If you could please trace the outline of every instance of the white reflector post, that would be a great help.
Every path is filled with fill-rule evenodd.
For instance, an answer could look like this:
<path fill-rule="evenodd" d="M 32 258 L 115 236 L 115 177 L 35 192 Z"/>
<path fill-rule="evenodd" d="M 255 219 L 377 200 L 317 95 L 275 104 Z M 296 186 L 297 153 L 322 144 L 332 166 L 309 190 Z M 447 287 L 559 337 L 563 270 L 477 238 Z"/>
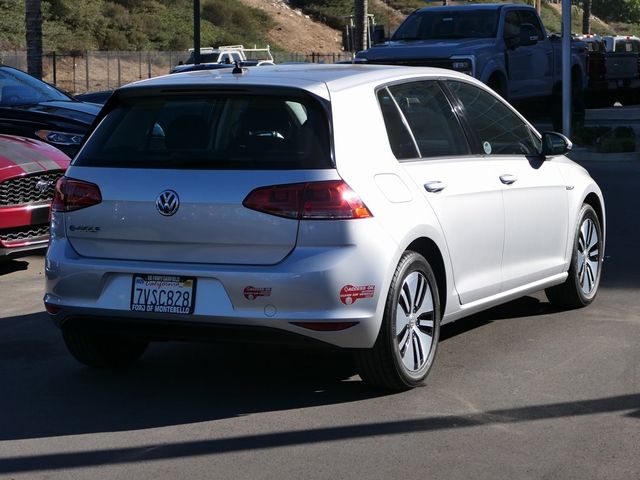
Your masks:
<path fill-rule="evenodd" d="M 571 103 L 571 0 L 562 0 L 562 93 L 562 124 L 563 134 L 571 139 L 571 111 L 572 107 Z"/>

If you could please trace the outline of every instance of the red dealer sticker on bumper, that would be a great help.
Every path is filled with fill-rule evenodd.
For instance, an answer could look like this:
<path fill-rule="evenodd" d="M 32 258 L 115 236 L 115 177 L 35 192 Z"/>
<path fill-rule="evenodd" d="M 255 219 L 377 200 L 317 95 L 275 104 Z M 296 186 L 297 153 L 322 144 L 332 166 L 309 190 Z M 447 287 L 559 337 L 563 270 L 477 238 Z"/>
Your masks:
<path fill-rule="evenodd" d="M 340 294 L 340 299 L 343 304 L 348 305 L 354 304 L 356 300 L 366 298 L 373 298 L 375 290 L 375 285 L 366 285 L 360 286 L 346 285 L 341 288 Z"/>
<path fill-rule="evenodd" d="M 272 289 L 270 287 L 262 288 L 255 287 L 251 286 L 246 286 L 243 292 L 244 297 L 249 300 L 254 300 L 259 297 L 270 297 Z"/>

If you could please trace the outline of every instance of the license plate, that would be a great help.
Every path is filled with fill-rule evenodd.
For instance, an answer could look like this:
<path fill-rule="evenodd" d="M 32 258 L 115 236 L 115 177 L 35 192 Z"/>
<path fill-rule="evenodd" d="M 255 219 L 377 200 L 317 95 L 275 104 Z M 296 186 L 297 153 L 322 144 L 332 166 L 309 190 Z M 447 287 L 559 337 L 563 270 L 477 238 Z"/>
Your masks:
<path fill-rule="evenodd" d="M 196 278 L 170 275 L 140 274 L 134 274 L 133 277 L 130 309 L 133 311 L 157 313 L 186 314 L 192 314 L 194 310 L 196 287 Z"/>

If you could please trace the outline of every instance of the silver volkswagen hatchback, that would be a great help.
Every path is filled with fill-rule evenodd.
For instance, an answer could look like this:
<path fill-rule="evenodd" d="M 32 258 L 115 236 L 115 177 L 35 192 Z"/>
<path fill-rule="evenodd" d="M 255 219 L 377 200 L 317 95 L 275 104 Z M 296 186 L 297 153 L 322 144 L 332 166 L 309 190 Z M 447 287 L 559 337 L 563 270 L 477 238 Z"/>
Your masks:
<path fill-rule="evenodd" d="M 134 363 L 153 340 L 234 338 L 243 341 L 278 341 L 330 345 L 353 350 L 360 375 L 369 384 L 400 390 L 422 384 L 432 366 L 442 324 L 544 288 L 553 303 L 573 308 L 592 302 L 598 289 L 604 250 L 605 210 L 601 191 L 586 171 L 563 156 L 572 145 L 563 135 L 539 132 L 486 86 L 465 75 L 440 69 L 355 65 L 287 65 L 264 69 L 191 72 L 142 81 L 117 90 L 102 111 L 95 128 L 57 187 L 52 209 L 51 241 L 47 255 L 45 307 L 61 331 L 69 350 L 80 362 L 95 367 L 122 367 Z"/>

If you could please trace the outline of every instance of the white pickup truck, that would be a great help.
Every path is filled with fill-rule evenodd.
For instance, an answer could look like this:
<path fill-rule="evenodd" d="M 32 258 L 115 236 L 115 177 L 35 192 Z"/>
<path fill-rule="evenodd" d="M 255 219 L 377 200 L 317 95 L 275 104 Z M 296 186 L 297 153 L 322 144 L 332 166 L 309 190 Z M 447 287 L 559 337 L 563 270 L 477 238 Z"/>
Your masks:
<path fill-rule="evenodd" d="M 177 73 L 187 71 L 222 68 L 229 66 L 233 66 L 238 62 L 241 67 L 248 66 L 274 65 L 273 57 L 268 46 L 264 48 L 246 48 L 242 45 L 226 45 L 228 46 L 210 47 L 204 47 L 200 49 L 200 55 L 199 64 L 195 64 L 195 53 L 194 49 L 189 49 L 189 56 L 185 62 L 180 62 L 180 64 L 171 68 L 170 73 Z"/>

